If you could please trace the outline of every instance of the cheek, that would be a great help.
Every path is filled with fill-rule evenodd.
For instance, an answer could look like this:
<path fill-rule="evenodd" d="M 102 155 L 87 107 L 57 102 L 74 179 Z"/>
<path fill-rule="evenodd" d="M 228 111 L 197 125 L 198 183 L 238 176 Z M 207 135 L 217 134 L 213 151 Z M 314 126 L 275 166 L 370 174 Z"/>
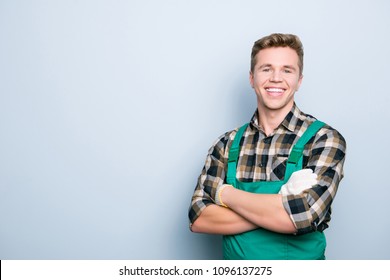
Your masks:
<path fill-rule="evenodd" d="M 295 89 L 298 90 L 300 86 L 300 80 L 295 79 L 291 79 L 289 82 L 290 87 Z"/>
<path fill-rule="evenodd" d="M 259 75 L 255 77 L 254 82 L 253 82 L 255 86 L 258 85 L 256 86 L 261 86 L 265 84 L 268 80 L 269 79 L 265 76 L 263 75 Z"/>

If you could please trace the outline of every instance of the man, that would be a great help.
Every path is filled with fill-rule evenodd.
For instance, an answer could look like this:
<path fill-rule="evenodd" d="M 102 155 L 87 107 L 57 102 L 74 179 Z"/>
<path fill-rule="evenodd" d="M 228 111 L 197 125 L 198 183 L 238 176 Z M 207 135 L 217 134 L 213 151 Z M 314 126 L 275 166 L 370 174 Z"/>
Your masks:
<path fill-rule="evenodd" d="M 302 82 L 303 60 L 303 47 L 298 37 L 291 34 L 272 34 L 255 42 L 251 55 L 250 83 L 257 96 L 257 109 L 249 124 L 222 135 L 210 149 L 193 195 L 189 213 L 190 227 L 193 232 L 216 234 L 223 234 L 223 251 L 225 259 L 325 259 L 326 240 L 323 232 L 328 226 L 331 216 L 331 205 L 336 194 L 339 183 L 343 176 L 343 168 L 346 146 L 345 140 L 339 132 L 331 127 L 300 111 L 293 99 Z"/>

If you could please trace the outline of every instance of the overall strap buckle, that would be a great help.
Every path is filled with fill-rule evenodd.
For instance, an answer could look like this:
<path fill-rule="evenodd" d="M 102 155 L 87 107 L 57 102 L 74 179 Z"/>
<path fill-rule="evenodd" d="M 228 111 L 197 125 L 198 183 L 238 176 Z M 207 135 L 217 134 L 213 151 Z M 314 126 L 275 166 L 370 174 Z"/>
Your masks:
<path fill-rule="evenodd" d="M 229 162 L 234 162 L 238 159 L 239 153 L 240 152 L 239 147 L 232 147 L 229 151 L 228 162 L 231 163 Z"/>
<path fill-rule="evenodd" d="M 297 147 L 295 145 L 290 153 L 287 163 L 288 161 L 288 163 L 297 164 L 300 158 L 302 157 L 303 153 L 304 147 Z"/>

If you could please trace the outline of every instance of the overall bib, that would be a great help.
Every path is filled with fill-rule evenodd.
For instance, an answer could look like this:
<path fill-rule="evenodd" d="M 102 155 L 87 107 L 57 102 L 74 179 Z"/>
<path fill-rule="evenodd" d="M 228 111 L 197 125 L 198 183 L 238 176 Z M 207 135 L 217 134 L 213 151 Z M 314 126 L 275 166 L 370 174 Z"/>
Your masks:
<path fill-rule="evenodd" d="M 326 240 L 323 232 L 316 231 L 302 235 L 282 234 L 266 230 L 267 229 L 259 228 L 254 230 L 234 235 L 227 235 L 223 236 L 223 249 L 224 259 L 260 259 L 277 260 L 300 259 L 325 259 L 325 254 Z M 248 125 L 246 124 L 240 128 L 235 137 L 229 151 L 227 177 L 226 182 L 238 189 L 253 193 L 270 194 L 277 194 L 280 190 L 281 186 L 287 182 L 293 172 L 297 171 L 302 169 L 303 152 L 305 144 L 326 124 L 319 121 L 315 121 L 310 125 L 291 150 L 286 166 L 284 181 L 273 181 L 241 182 L 236 177 L 236 171 L 240 149 L 240 141 Z"/>

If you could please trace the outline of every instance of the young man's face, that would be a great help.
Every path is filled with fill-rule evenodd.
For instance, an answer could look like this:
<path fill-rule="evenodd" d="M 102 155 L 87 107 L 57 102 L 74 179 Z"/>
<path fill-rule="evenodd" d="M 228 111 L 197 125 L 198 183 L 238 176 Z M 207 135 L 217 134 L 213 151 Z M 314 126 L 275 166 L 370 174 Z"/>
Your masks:
<path fill-rule="evenodd" d="M 299 59 L 297 53 L 292 49 L 288 47 L 277 47 L 275 48 L 269 48 L 261 50 L 256 56 L 256 64 L 253 71 L 250 74 L 250 82 L 255 91 L 257 96 L 258 106 L 259 110 L 278 111 L 284 112 L 291 109 L 294 101 L 294 93 L 298 90 L 303 78 L 300 72 L 298 64 Z"/>

